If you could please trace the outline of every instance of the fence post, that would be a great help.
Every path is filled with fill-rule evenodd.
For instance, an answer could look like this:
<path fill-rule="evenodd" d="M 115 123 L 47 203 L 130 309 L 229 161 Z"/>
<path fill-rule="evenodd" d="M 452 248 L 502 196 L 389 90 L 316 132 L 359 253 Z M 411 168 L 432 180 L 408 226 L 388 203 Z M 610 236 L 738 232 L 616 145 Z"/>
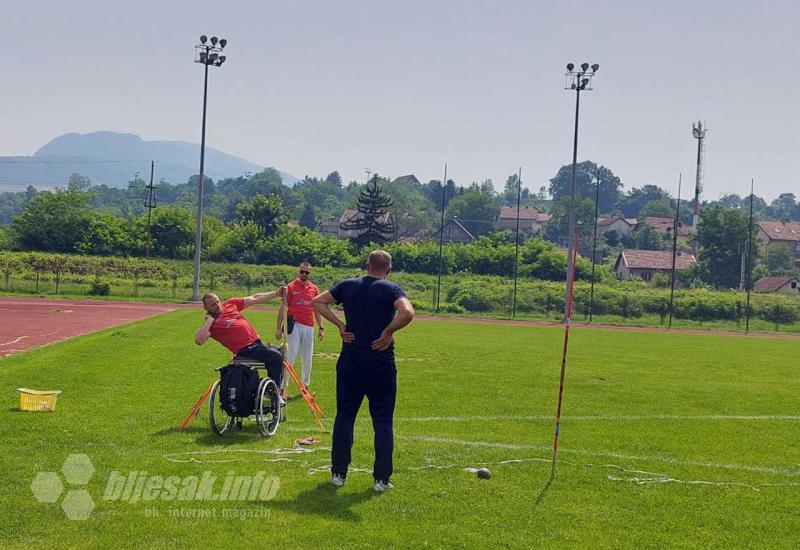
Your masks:
<path fill-rule="evenodd" d="M 36 276 L 35 281 L 35 294 L 39 294 L 39 284 L 40 272 L 40 268 L 37 264 L 37 266 L 35 266 L 35 272 Z"/>
<path fill-rule="evenodd" d="M 55 292 L 56 296 L 59 292 L 60 280 L 60 266 L 57 262 L 55 272 L 56 276 L 55 287 Z"/>
<path fill-rule="evenodd" d="M 139 271 L 135 268 L 133 272 L 134 280 L 134 287 L 133 291 L 134 297 L 138 297 L 138 281 Z"/>
<path fill-rule="evenodd" d="M 178 277 L 177 272 L 173 271 L 172 276 L 172 298 L 174 299 L 176 298 L 177 282 Z"/>
<path fill-rule="evenodd" d="M 5 286 L 4 290 L 7 291 L 9 290 L 10 278 L 11 268 L 9 262 L 6 262 L 6 264 L 4 272 L 4 280 Z"/>

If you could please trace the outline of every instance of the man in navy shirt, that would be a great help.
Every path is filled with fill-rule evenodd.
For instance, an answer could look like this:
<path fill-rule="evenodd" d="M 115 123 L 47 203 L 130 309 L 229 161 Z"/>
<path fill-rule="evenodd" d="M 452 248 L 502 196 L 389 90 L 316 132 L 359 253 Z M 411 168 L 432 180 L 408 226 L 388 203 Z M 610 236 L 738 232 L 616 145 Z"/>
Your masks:
<path fill-rule="evenodd" d="M 350 462 L 355 420 L 363 399 L 367 397 L 374 430 L 375 461 L 373 470 L 374 490 L 380 493 L 392 488 L 393 420 L 397 386 L 393 334 L 408 325 L 414 317 L 414 309 L 399 286 L 385 279 L 391 271 L 391 256 L 383 250 L 373 250 L 366 264 L 367 276 L 344 280 L 312 300 L 313 308 L 338 328 L 343 342 L 337 365 L 337 411 L 333 433 L 332 456 L 332 482 L 336 487 L 344 484 Z M 343 322 L 328 308 L 332 303 L 342 304 L 347 322 Z"/>

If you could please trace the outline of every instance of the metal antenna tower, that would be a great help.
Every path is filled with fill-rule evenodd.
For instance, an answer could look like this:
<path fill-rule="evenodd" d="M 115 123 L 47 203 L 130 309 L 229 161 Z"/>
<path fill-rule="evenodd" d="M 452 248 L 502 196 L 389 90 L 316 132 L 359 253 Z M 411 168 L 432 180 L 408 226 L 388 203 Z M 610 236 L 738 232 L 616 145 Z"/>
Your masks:
<path fill-rule="evenodd" d="M 149 256 L 150 250 L 150 240 L 152 239 L 151 228 L 151 222 L 152 210 L 156 207 L 155 188 L 153 183 L 154 169 L 154 161 L 151 161 L 151 171 L 149 184 L 145 187 L 146 191 L 144 202 L 144 206 L 148 211 L 148 219 L 147 223 L 148 229 L 148 240 L 146 248 L 146 255 Z"/>
<path fill-rule="evenodd" d="M 693 124 L 692 132 L 694 138 L 698 140 L 697 156 L 696 177 L 695 195 L 693 208 L 692 225 L 691 229 L 692 233 L 696 233 L 699 222 L 700 206 L 700 195 L 702 191 L 702 187 L 704 175 L 704 140 L 707 129 L 701 121 L 698 121 L 697 124 Z"/>

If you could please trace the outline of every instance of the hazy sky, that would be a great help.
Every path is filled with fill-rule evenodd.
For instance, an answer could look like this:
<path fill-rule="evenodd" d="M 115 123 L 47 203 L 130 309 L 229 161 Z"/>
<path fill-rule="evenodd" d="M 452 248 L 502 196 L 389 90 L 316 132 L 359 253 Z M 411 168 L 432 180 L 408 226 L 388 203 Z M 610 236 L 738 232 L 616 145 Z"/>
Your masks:
<path fill-rule="evenodd" d="M 684 173 L 685 188 L 693 186 L 696 143 L 690 134 L 693 120 L 708 122 L 705 198 L 748 191 L 750 176 L 756 177 L 756 193 L 771 199 L 780 192 L 798 192 L 800 71 L 792 64 L 800 59 L 800 2 L 792 1 L 472 1 L 192 1 L 11 1 L 4 3 L 0 29 L 5 56 L 0 79 L 0 155 L 27 155 L 62 133 L 113 130 L 136 133 L 146 139 L 173 139 L 199 142 L 203 67 L 193 63 L 193 47 L 201 33 L 228 38 L 227 63 L 220 69 L 210 68 L 208 145 L 300 177 L 339 170 L 345 180 L 363 180 L 365 167 L 391 177 L 413 172 L 421 181 L 441 177 L 444 162 L 459 185 L 491 178 L 497 189 L 521 166 L 525 185 L 534 190 L 547 183 L 561 165 L 571 161 L 575 93 L 564 91 L 564 66 L 568 61 L 600 64 L 593 91 L 582 96 L 579 160 L 592 159 L 611 168 L 628 188 L 652 182 L 675 193 L 679 171 Z"/>

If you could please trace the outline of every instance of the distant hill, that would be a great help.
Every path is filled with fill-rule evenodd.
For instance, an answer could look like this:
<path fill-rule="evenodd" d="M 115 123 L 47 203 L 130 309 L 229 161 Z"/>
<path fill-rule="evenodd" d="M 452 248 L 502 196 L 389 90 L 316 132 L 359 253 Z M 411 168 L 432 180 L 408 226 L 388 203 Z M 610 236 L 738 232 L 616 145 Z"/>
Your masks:
<path fill-rule="evenodd" d="M 171 183 L 185 183 L 189 177 L 199 172 L 200 145 L 192 143 L 177 141 L 145 141 L 136 135 L 102 131 L 87 134 L 69 133 L 56 138 L 36 151 L 32 157 L 0 157 L 0 188 L 7 190 L 22 190 L 29 184 L 41 189 L 67 184 L 70 174 L 77 172 L 88 176 L 94 184 L 104 184 L 114 187 L 126 187 L 137 171 L 143 179 L 149 179 L 150 159 L 155 161 L 155 181 L 164 180 Z M 264 167 L 206 146 L 205 165 L 205 174 L 215 180 L 263 171 Z M 281 171 L 284 185 L 292 185 L 298 179 Z"/>

